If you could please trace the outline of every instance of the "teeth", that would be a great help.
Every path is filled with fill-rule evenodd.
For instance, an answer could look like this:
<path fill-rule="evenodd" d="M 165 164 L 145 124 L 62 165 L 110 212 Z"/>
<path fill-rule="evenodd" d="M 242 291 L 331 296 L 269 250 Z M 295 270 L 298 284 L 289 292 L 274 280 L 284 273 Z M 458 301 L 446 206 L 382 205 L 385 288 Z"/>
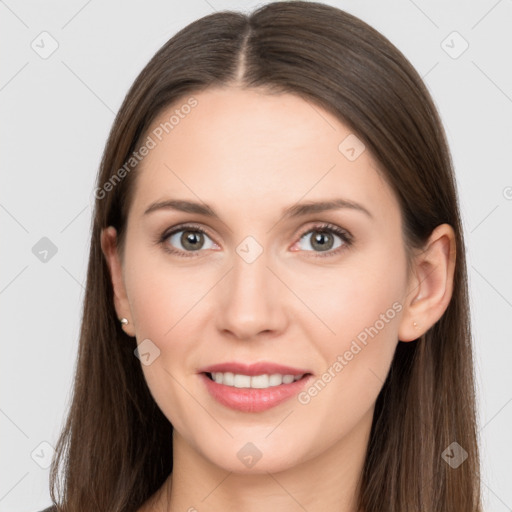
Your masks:
<path fill-rule="evenodd" d="M 213 372 L 211 373 L 213 380 L 217 383 L 240 388 L 248 388 L 263 389 L 276 386 L 283 384 L 289 384 L 303 377 L 303 375 L 291 375 L 271 374 L 273 375 L 264 374 L 255 376 L 251 376 L 240 374 L 234 374 L 230 372 Z"/>
<path fill-rule="evenodd" d="M 251 387 L 251 377 L 249 376 L 239 374 L 235 374 L 234 377 L 234 387 L 239 388 L 244 388 Z"/>

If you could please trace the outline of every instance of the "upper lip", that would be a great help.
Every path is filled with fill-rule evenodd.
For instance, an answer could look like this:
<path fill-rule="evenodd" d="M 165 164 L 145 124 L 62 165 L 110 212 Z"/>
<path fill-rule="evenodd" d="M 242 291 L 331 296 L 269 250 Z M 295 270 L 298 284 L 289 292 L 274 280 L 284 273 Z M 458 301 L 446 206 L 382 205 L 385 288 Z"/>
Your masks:
<path fill-rule="evenodd" d="M 198 373 L 229 372 L 236 374 L 241 374 L 251 376 L 266 374 L 294 375 L 294 376 L 312 373 L 305 369 L 300 369 L 275 363 L 262 361 L 257 363 L 249 364 L 238 362 L 228 362 L 215 364 L 199 369 Z"/>

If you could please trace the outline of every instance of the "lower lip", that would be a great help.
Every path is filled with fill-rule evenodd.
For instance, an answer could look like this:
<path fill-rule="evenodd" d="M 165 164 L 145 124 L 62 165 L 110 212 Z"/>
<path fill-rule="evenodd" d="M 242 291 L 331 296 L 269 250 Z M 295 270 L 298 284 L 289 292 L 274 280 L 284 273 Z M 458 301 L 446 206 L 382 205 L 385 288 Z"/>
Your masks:
<path fill-rule="evenodd" d="M 296 395 L 305 385 L 312 375 L 309 374 L 300 379 L 289 384 L 282 384 L 278 386 L 273 386 L 265 389 L 245 388 L 238 388 L 217 383 L 209 378 L 205 373 L 199 375 L 204 381 L 209 392 L 219 403 L 232 409 L 244 412 L 259 412 L 267 410 L 278 405 Z"/>

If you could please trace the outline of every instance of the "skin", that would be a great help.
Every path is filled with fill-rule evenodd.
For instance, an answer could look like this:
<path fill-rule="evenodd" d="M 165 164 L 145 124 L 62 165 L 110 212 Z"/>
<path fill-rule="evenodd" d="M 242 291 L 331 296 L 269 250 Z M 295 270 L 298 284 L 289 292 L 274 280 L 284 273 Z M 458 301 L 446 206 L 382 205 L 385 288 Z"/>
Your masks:
<path fill-rule="evenodd" d="M 160 356 L 142 369 L 153 397 L 174 428 L 174 472 L 141 510 L 184 511 L 200 510 L 289 511 L 294 510 L 355 512 L 355 497 L 367 447 L 375 403 L 389 369 L 398 341 L 415 341 L 441 317 L 451 299 L 455 257 L 454 234 L 450 225 L 437 226 L 423 250 L 415 254 L 413 272 L 408 275 L 399 204 L 368 150 L 350 162 L 337 146 L 352 131 L 328 112 L 292 94 L 270 95 L 264 92 L 231 87 L 204 91 L 194 95 L 199 104 L 144 158 L 128 218 L 125 252 L 121 259 L 113 226 L 102 231 L 102 248 L 111 271 L 117 317 L 130 320 L 124 329 L 140 343 L 147 338 L 160 350 Z M 397 301 L 401 308 L 307 405 L 294 398 L 261 413 L 238 412 L 221 405 L 210 396 L 196 371 L 206 365 L 229 361 L 255 362 L 265 360 L 308 369 L 317 380 L 348 349 L 357 335 L 373 324 Z M 199 223 L 208 233 L 190 258 L 170 254 L 154 240 L 172 227 L 185 222 Z M 298 202 L 324 200 L 340 197 L 362 204 L 372 216 L 350 209 L 340 209 L 284 220 L 282 210 Z M 219 214 L 220 219 L 163 209 L 144 215 L 150 204 L 170 198 L 206 202 Z M 334 246 L 325 253 L 315 245 L 315 225 L 326 221 L 350 232 L 353 244 L 334 254 L 344 242 L 336 234 L 326 235 Z M 235 250 L 247 236 L 253 236 L 264 252 L 249 264 Z M 250 468 L 241 463 L 236 453 L 249 441 L 261 451 L 262 458 Z M 185 253 L 178 233 L 163 244 Z M 152 131 L 177 108 L 173 105 L 154 121 Z"/>

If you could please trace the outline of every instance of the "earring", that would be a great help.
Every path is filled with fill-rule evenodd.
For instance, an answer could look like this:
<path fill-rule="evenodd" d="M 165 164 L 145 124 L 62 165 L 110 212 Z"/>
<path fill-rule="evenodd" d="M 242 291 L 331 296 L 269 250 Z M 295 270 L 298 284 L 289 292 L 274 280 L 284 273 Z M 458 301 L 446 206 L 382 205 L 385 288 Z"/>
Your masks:
<path fill-rule="evenodd" d="M 120 318 L 122 319 L 119 319 L 120 323 L 124 326 L 128 324 L 129 323 L 128 319 L 124 318 Z"/>
<path fill-rule="evenodd" d="M 416 328 L 418 328 L 418 326 L 417 322 L 413 322 L 413 326 Z"/>

